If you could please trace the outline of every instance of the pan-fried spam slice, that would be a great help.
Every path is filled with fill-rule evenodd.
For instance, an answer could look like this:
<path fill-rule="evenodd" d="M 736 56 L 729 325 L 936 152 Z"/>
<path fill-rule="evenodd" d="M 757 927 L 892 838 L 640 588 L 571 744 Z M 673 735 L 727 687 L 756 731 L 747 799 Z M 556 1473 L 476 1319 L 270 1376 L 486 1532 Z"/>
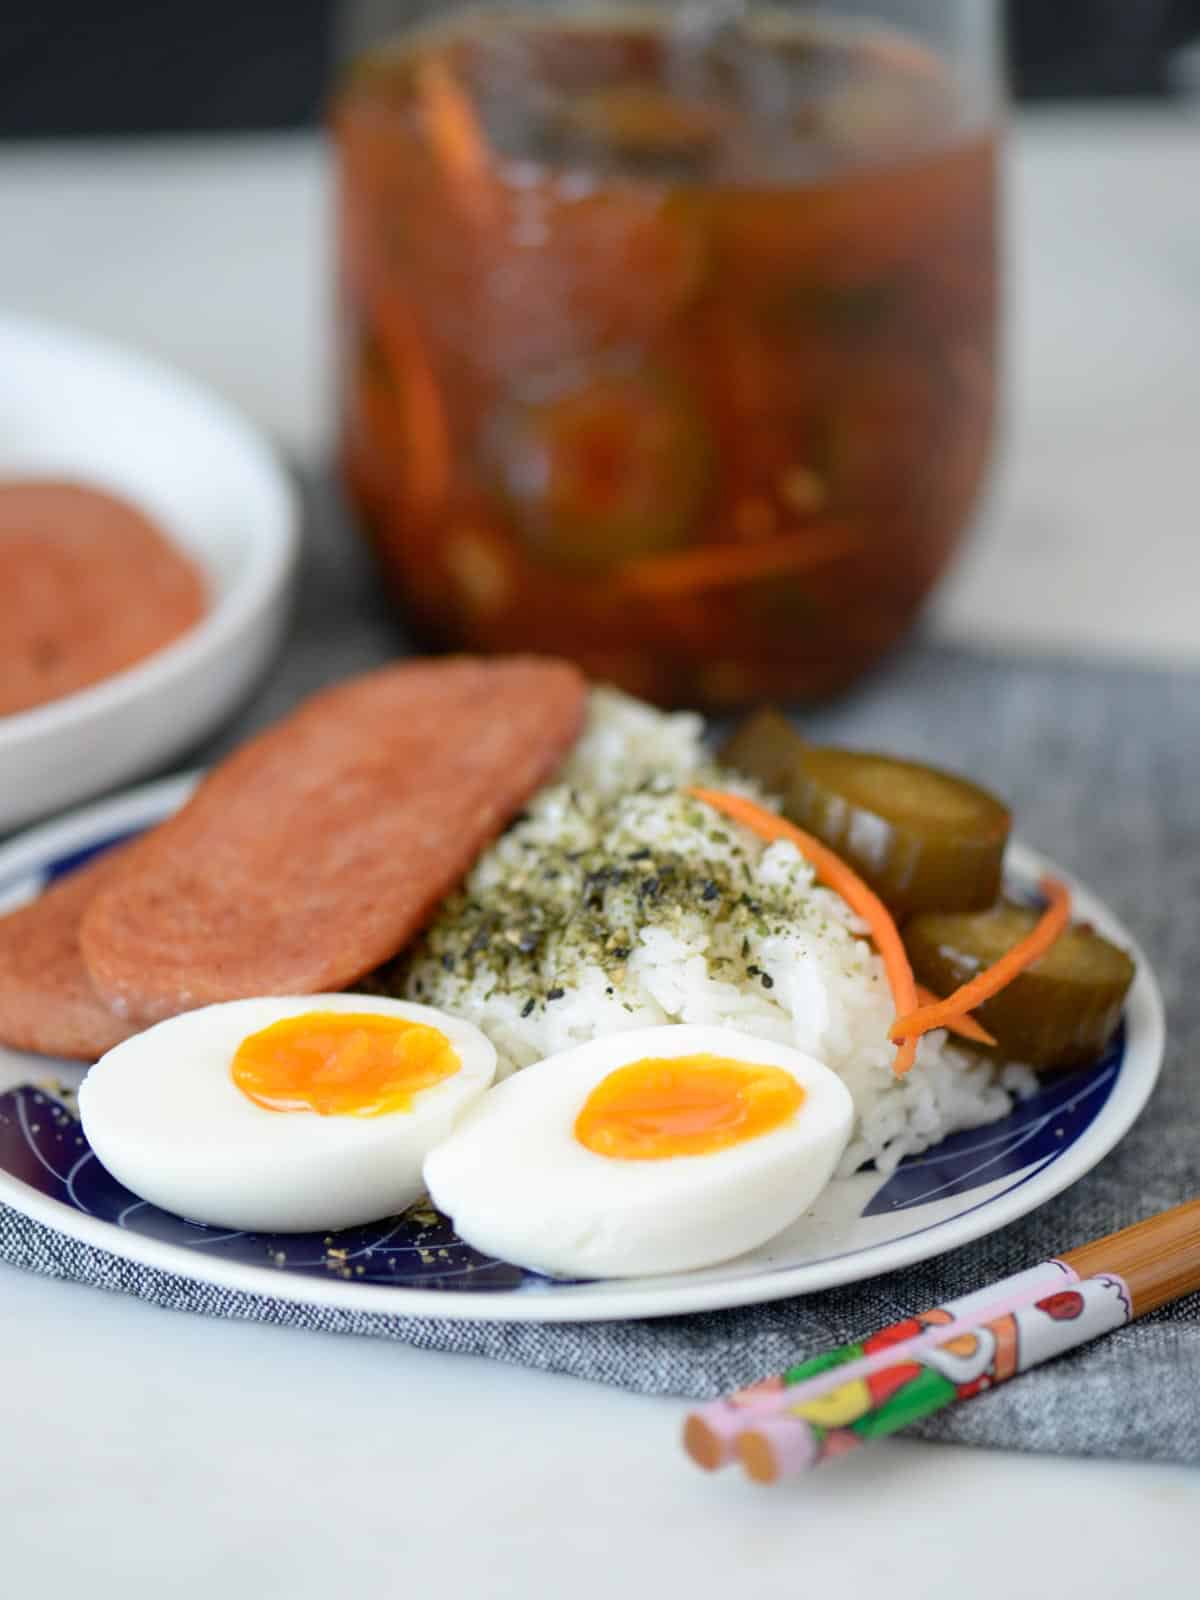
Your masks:
<path fill-rule="evenodd" d="M 97 890 L 112 878 L 129 846 L 120 846 L 56 882 L 37 899 L 0 918 L 0 1042 L 17 1049 L 90 1062 L 132 1033 L 131 1026 L 118 1020 L 96 995 L 87 974 L 79 948 L 79 927 L 83 910 Z"/>
<path fill-rule="evenodd" d="M 325 691 L 221 764 L 177 816 L 161 827 L 88 906 L 80 933 L 84 959 L 96 989 L 120 1017 L 142 1024 L 210 1003 L 260 994 L 304 994 L 342 989 L 394 954 L 416 933 L 489 842 L 558 766 L 581 730 L 586 684 L 575 668 L 557 661 L 513 656 L 488 661 L 465 657 L 397 664 Z"/>
<path fill-rule="evenodd" d="M 136 663 L 174 640 L 201 619 L 206 607 L 204 582 L 197 566 L 131 503 L 96 488 L 59 480 L 20 480 L 0 484 L 0 716 L 22 712 L 85 688 Z"/>

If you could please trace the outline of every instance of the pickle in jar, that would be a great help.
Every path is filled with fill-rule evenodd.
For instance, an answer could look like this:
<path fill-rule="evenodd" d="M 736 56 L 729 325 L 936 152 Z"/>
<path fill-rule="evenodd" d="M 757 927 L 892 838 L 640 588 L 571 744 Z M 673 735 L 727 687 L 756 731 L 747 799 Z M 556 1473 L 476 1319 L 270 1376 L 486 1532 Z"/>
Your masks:
<path fill-rule="evenodd" d="M 588 371 L 571 372 L 512 401 L 500 414 L 489 441 L 491 464 L 508 516 L 528 556 L 551 567 L 595 573 L 635 558 L 672 551 L 688 540 L 710 490 L 714 458 L 708 432 L 685 388 L 660 366 L 612 361 Z"/>
<path fill-rule="evenodd" d="M 781 796 L 786 816 L 841 855 L 871 886 L 898 920 L 926 910 L 967 911 L 989 907 L 1000 892 L 1004 853 L 1012 823 L 1009 809 L 989 792 L 963 778 L 935 768 L 883 755 L 808 744 L 781 713 L 764 709 L 743 723 L 722 751 L 721 759 Z"/>
<path fill-rule="evenodd" d="M 1112 1037 L 1136 969 L 1130 955 L 1083 923 L 1070 926 L 1040 959 L 1016 976 L 1003 990 L 978 1006 L 973 1015 L 995 1037 L 997 1054 L 1044 1071 L 1064 1070 L 1097 1060 Z M 916 980 L 938 995 L 948 995 L 997 961 L 1033 930 L 1039 915 L 1036 910 L 1005 900 L 986 910 L 972 913 L 924 913 L 911 919 L 902 932 Z"/>

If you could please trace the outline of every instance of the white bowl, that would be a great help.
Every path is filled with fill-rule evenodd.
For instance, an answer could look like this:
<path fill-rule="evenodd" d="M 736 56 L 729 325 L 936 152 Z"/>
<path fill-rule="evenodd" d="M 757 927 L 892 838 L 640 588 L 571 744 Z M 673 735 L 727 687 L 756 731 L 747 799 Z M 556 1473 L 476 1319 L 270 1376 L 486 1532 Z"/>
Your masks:
<path fill-rule="evenodd" d="M 266 441 L 230 408 L 192 382 L 141 355 L 48 323 L 4 315 L 0 320 L 0 478 L 25 475 L 71 477 L 108 488 L 138 504 L 197 561 L 208 581 L 211 606 L 202 621 L 160 652 L 88 689 L 16 715 L 0 716 L 0 830 L 34 819 L 162 765 L 216 727 L 255 683 L 279 647 L 287 615 L 298 547 L 298 508 L 292 485 Z M 130 595 L 136 604 L 137 574 L 130 573 Z"/>

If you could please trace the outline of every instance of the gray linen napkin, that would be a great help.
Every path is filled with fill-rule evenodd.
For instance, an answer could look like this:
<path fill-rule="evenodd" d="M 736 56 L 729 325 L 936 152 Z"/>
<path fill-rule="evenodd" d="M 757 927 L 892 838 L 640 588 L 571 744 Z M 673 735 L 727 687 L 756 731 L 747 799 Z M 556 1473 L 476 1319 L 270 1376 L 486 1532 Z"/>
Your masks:
<path fill-rule="evenodd" d="M 855 1287 L 741 1310 L 613 1324 L 503 1325 L 332 1311 L 226 1290 L 123 1261 L 0 1208 L 0 1259 L 25 1268 L 131 1294 L 165 1307 L 323 1331 L 391 1338 L 425 1348 L 477 1354 L 651 1393 L 697 1398 L 718 1394 L 1190 1197 L 1200 1188 L 1200 989 L 1194 971 L 1200 940 L 1200 675 L 1093 664 L 1021 660 L 917 643 L 851 697 L 803 721 L 822 736 L 887 748 L 964 770 L 1011 799 L 1022 836 L 1092 883 L 1139 937 L 1164 983 L 1170 1036 L 1164 1077 L 1146 1113 L 1116 1151 L 1074 1188 L 1003 1232 L 935 1260 Z M 1049 1452 L 1200 1462 L 1200 1296 L 1193 1297 L 971 1402 L 916 1425 L 910 1432 L 928 1438 Z M 256 702 L 199 758 L 210 759 L 323 683 L 396 654 L 403 642 L 326 495 L 310 530 L 298 615 L 287 652 Z"/>

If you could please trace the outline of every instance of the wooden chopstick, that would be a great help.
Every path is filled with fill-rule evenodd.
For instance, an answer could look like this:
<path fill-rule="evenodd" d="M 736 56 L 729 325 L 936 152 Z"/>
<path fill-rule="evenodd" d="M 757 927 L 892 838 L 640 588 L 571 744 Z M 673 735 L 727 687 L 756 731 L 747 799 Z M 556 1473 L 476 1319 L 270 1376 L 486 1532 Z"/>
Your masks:
<path fill-rule="evenodd" d="M 1059 1257 L 1083 1279 L 1102 1273 L 1120 1275 L 1130 1292 L 1135 1319 L 1200 1289 L 1200 1199 L 1196 1199 L 1068 1252 Z"/>

